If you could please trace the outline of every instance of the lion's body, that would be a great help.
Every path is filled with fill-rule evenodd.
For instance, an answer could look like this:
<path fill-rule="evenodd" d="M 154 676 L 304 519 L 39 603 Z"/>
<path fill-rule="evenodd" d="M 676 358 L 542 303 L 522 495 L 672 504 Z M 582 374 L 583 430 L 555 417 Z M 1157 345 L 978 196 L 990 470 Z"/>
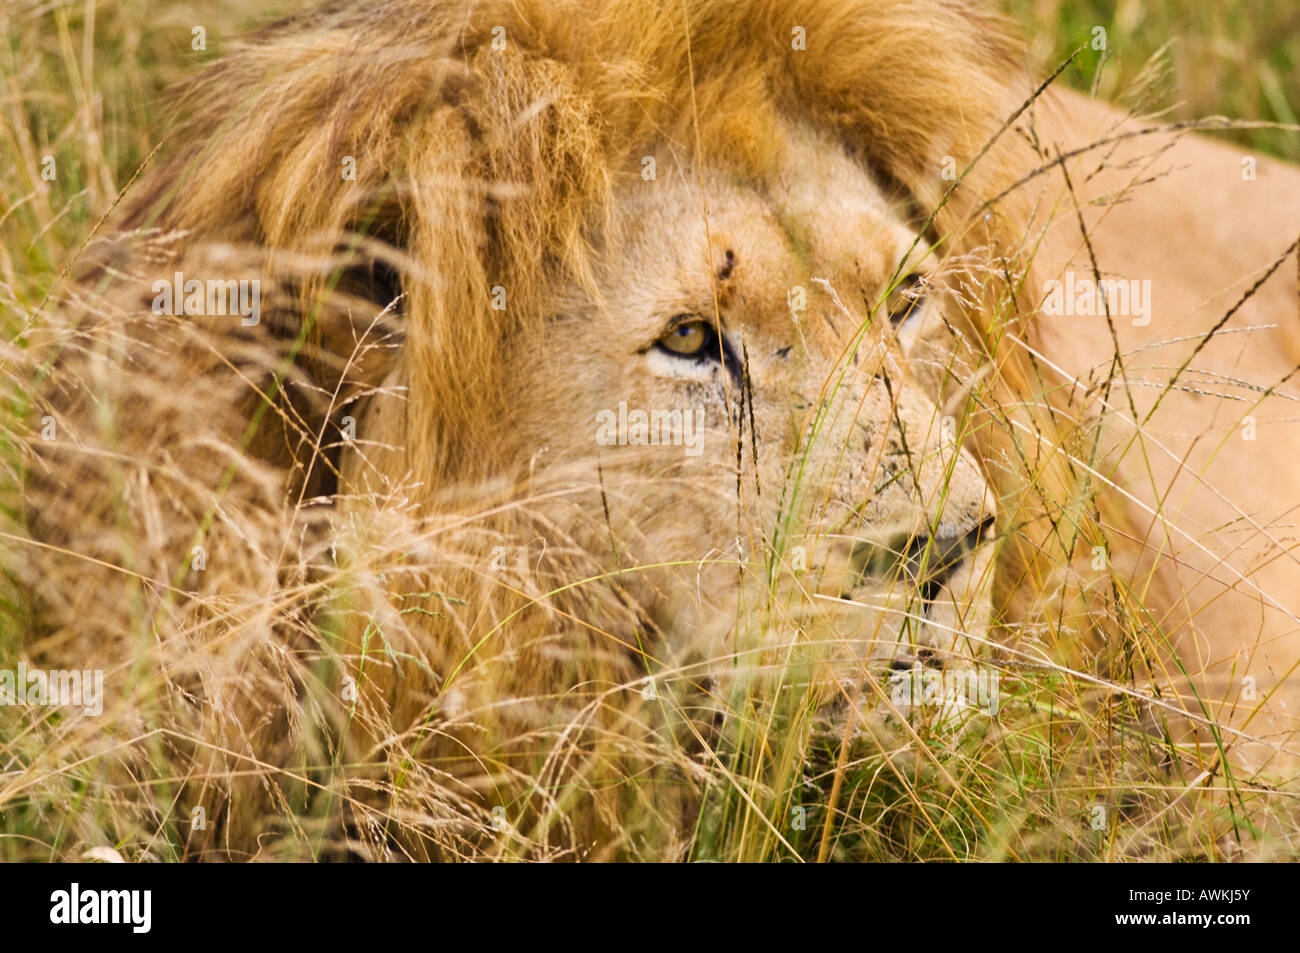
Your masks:
<path fill-rule="evenodd" d="M 1119 486 L 1129 503 L 1135 538 L 1115 540 L 1115 558 L 1159 626 L 1171 637 L 1175 651 L 1162 663 L 1183 704 L 1246 734 L 1224 736 L 1243 763 L 1287 773 L 1300 752 L 1295 736 L 1300 708 L 1300 561 L 1295 552 L 1300 500 L 1295 468 L 1300 439 L 1295 389 L 1300 350 L 1296 253 L 1268 273 L 1300 231 L 1300 169 L 1196 136 L 1163 134 L 1119 141 L 1106 170 L 1090 155 L 1071 165 L 1097 265 L 1105 277 L 1150 281 L 1149 325 L 1119 313 L 1112 322 L 1132 388 L 1118 387 L 1109 399 L 1116 413 L 1110 445 L 1096 469 Z M 1108 376 L 1116 349 L 1107 322 L 1099 317 L 1042 315 L 1037 328 L 1045 356 L 1085 387 Z M 1078 96 L 1062 96 L 1043 109 L 1043 136 L 1064 151 L 1149 126 Z M 1067 196 L 1038 259 L 1041 278 L 1093 271 Z M 1150 552 L 1162 553 L 1158 573 L 1150 574 Z M 1143 426 L 1135 438 L 1129 396 Z M 1215 744 L 1202 725 L 1198 740 L 1209 750 Z M 1171 387 L 1175 372 L 1194 355 L 1186 371 Z"/>
<path fill-rule="evenodd" d="M 385 3 L 368 13 L 333 9 L 269 29 L 191 88 L 177 146 L 128 201 L 123 228 L 82 284 L 100 297 L 40 343 L 54 368 L 43 401 L 60 428 L 52 447 L 34 440 L 30 503 L 36 535 L 50 545 L 32 576 L 50 643 L 85 647 L 121 675 L 144 643 L 153 684 L 176 691 L 169 738 L 195 801 L 221 819 L 208 834 L 185 834 L 193 853 L 253 851 L 268 817 L 311 792 L 323 761 L 340 770 L 353 833 L 381 847 L 396 835 L 415 852 L 454 855 L 492 837 L 493 807 L 528 825 L 504 852 L 637 851 L 650 827 L 685 823 L 708 780 L 708 712 L 813 641 L 830 647 L 807 667 L 810 707 L 877 708 L 889 665 L 988 658 L 1023 620 L 1066 619 L 1070 645 L 1117 655 L 1114 593 L 1078 568 L 1109 530 L 1115 568 L 1180 641 L 1183 596 L 1211 606 L 1196 618 L 1219 655 L 1234 643 L 1215 634 L 1241 613 L 1214 595 L 1233 579 L 1141 586 L 1152 553 L 1123 534 L 1146 531 L 1139 508 L 1115 518 L 1087 503 L 1078 460 L 1094 430 L 1060 385 L 1114 353 L 1103 317 L 1069 335 L 1036 322 L 1039 285 L 1071 250 L 1056 232 L 1033 266 L 1026 189 L 1010 187 L 1040 159 L 1000 127 L 1019 103 L 1014 51 L 995 18 L 962 3 L 860 2 Z M 1267 197 L 1298 175 L 1262 161 L 1251 199 L 1274 216 L 1256 235 L 1192 222 L 1241 266 L 1218 269 L 1161 254 L 1139 204 L 1148 187 L 1175 230 L 1167 179 L 1138 189 L 1098 245 L 1099 263 L 1160 285 L 1159 318 L 1119 347 L 1203 329 L 1295 213 Z M 253 328 L 223 317 L 157 315 L 154 280 L 177 273 L 261 279 L 265 311 Z M 1283 670 L 1298 657 L 1289 559 L 1260 569 L 1244 551 L 1231 566 L 1285 604 L 1262 624 Z M 1300 445 L 1295 424 L 1267 424 L 1259 408 L 1259 459 L 1220 453 L 1207 483 L 1256 475 Z M 1283 378 L 1294 335 L 1255 359 L 1256 335 L 1211 344 L 1205 354 L 1264 385 Z M 1127 458 L 1117 499 L 1166 500 L 1179 448 L 1144 483 Z M 1206 533 L 1230 520 L 1201 492 L 1181 560 L 1204 569 Z M 1295 297 L 1276 279 L 1233 322 L 1283 321 Z M 628 412 L 666 413 L 663 440 L 629 438 Z M 1203 429 L 1197 398 L 1173 392 L 1160 412 Z M 1260 517 L 1284 520 L 1288 481 L 1276 478 Z M 926 300 L 915 307 L 887 305 L 914 274 Z M 715 341 L 683 360 L 672 335 Z M 1196 160 L 1221 154 L 1193 140 L 1178 145 Z"/>

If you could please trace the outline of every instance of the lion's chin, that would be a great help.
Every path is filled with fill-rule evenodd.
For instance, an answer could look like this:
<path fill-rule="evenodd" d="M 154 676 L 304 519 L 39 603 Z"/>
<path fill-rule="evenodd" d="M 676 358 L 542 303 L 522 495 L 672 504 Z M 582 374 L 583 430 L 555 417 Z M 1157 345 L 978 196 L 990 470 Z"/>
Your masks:
<path fill-rule="evenodd" d="M 817 596 L 817 611 L 808 615 L 807 628 L 812 637 L 831 640 L 839 645 L 841 657 L 858 659 L 880 673 L 918 663 L 928 666 L 945 667 L 953 663 L 970 662 L 984 653 L 992 613 L 991 600 L 982 592 L 969 599 L 961 589 L 927 595 L 919 590 L 884 592 L 863 588 L 838 597 Z"/>

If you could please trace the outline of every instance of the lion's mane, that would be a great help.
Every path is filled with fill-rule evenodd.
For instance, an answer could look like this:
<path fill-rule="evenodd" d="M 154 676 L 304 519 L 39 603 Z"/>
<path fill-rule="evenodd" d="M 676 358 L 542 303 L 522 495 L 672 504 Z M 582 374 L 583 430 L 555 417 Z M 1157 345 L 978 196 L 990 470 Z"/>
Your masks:
<path fill-rule="evenodd" d="M 713 767 L 705 758 L 665 764 L 649 738 L 655 705 L 622 689 L 639 677 L 634 654 L 608 647 L 645 629 L 638 606 L 616 582 L 565 589 L 601 569 L 576 540 L 511 502 L 544 493 L 509 454 L 503 358 L 526 323 L 542 321 L 561 287 L 600 297 L 596 274 L 617 186 L 641 178 L 644 156 L 711 154 L 757 176 L 772 160 L 774 117 L 793 114 L 831 133 L 890 188 L 908 197 L 947 256 L 988 262 L 965 293 L 964 330 L 990 372 L 980 385 L 988 425 L 975 427 L 1008 524 L 1028 526 L 1056 466 L 1027 435 L 1049 434 L 1052 421 L 1031 408 L 1037 373 L 1014 340 L 1024 330 L 1023 217 L 1006 191 L 1017 175 L 1016 142 L 1001 127 L 1015 109 L 1020 51 L 998 16 L 963 0 L 511 0 L 385 0 L 325 7 L 256 32 L 181 90 L 160 152 L 95 239 L 24 355 L 41 386 L 30 419 L 24 504 L 33 541 L 22 579 L 31 596 L 31 650 L 42 658 L 86 658 L 107 669 L 113 727 L 81 740 L 103 755 L 131 826 L 121 837 L 149 845 L 164 828 L 190 857 L 315 850 L 327 838 L 381 855 L 397 841 L 415 856 L 470 856 L 499 835 L 501 814 L 524 826 L 505 851 L 546 857 L 588 851 L 598 828 L 625 832 L 606 852 L 649 849 L 628 817 L 685 817 Z M 177 272 L 261 280 L 261 322 L 154 313 L 154 283 Z M 407 355 L 399 435 L 416 472 L 386 472 L 384 450 L 347 431 L 400 352 Z M 1007 555 L 1002 599 L 1026 579 L 1040 586 L 1053 558 L 1043 540 Z M 621 809 L 614 766 L 663 775 L 665 796 Z M 366 458 L 372 493 L 342 499 L 340 477 L 350 454 Z M 1016 488 L 1020 465 L 1037 475 L 1034 492 Z M 495 288 L 508 289 L 508 308 L 492 308 Z M 1015 405 L 1015 427 L 996 408 Z"/>

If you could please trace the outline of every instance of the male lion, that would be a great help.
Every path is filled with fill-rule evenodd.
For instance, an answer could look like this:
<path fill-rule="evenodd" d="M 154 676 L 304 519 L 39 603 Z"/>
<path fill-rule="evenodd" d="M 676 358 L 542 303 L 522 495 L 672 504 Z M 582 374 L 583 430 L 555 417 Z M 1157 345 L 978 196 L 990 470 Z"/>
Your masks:
<path fill-rule="evenodd" d="M 132 819 L 142 843 L 166 829 L 183 857 L 319 850 L 324 841 L 375 856 L 677 856 L 710 788 L 735 784 L 784 848 L 803 850 L 754 803 L 770 791 L 774 817 L 787 817 L 812 751 L 781 754 L 758 726 L 783 723 L 795 738 L 831 737 L 833 790 L 809 796 L 829 833 L 847 754 L 859 741 L 910 746 L 938 720 L 995 698 L 959 698 L 966 673 L 1057 665 L 1144 703 L 1128 713 L 1170 743 L 1228 717 L 1176 696 L 1222 660 L 1227 643 L 1201 627 L 1202 585 L 1181 575 L 1227 515 L 1181 534 L 1159 505 L 1189 456 L 1168 439 L 1147 483 L 1133 483 L 1128 364 L 1085 378 L 1106 356 L 1207 329 L 1201 305 L 1276 256 L 1284 209 L 1222 278 L 1198 269 L 1205 292 L 1162 301 L 1136 340 L 1103 309 L 1043 328 L 1044 281 L 1063 266 L 1088 279 L 1121 265 L 1164 286 L 1180 274 L 1076 244 L 1090 199 L 1126 190 L 1140 174 L 1104 150 L 1053 161 L 1108 129 L 1079 128 L 1092 106 L 1030 90 L 1003 22 L 976 3 L 910 0 L 385 1 L 376 5 L 332 4 L 260 31 L 185 88 L 177 128 L 105 237 L 93 244 L 59 317 L 31 335 L 40 382 L 26 493 L 35 553 L 27 575 L 45 655 L 94 659 L 119 687 L 116 729 L 85 743 L 114 751 L 124 778 L 152 775 L 160 758 L 182 782 L 174 797 L 138 797 Z M 1269 666 L 1252 665 L 1257 693 L 1271 699 L 1297 657 L 1294 630 L 1269 618 Z M 1286 620 L 1300 608 L 1247 561 L 1218 581 Z M 1260 325 L 1292 306 L 1280 273 L 1234 319 Z M 747 787 L 725 754 L 753 744 L 759 766 Z M 956 674 L 923 703 L 908 680 L 925 672 Z M 1261 743 L 1288 752 L 1294 725 L 1284 713 Z M 1296 173 L 1261 162 L 1261 195 Z M 1199 654 L 1181 682 L 1165 677 L 1194 642 Z M 1256 735 L 1247 717 L 1208 754 Z M 1123 148 L 1151 155 L 1150 137 L 1134 135 Z"/>

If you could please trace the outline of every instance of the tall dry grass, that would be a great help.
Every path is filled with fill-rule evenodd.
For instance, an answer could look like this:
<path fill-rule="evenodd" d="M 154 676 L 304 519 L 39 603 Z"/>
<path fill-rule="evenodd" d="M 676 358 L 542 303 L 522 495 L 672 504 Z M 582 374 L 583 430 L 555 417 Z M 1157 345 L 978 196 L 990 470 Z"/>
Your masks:
<path fill-rule="evenodd" d="M 0 668 L 68 657 L 67 636 L 33 627 L 33 599 L 77 591 L 79 578 L 128 577 L 113 605 L 68 598 L 117 622 L 119 644 L 99 647 L 116 691 L 98 719 L 38 708 L 0 708 L 0 858 L 63 861 L 107 845 L 129 860 L 234 859 L 454 859 L 849 860 L 1212 859 L 1294 857 L 1296 846 L 1289 799 L 1263 782 L 1223 772 L 1206 784 L 1137 686 L 1144 676 L 1132 655 L 1075 668 L 1061 659 L 1069 625 L 1057 617 L 1023 623 L 985 650 L 981 664 L 1001 677 L 998 715 L 941 705 L 901 718 L 894 684 L 869 673 L 838 699 L 834 648 L 803 637 L 798 608 L 776 582 L 789 540 L 765 540 L 746 558 L 720 560 L 750 580 L 727 680 L 706 679 L 720 660 L 613 651 L 599 620 L 640 622 L 624 581 L 588 561 L 580 532 L 600 532 L 599 520 L 568 538 L 556 529 L 603 488 L 588 477 L 555 474 L 555 484 L 499 486 L 434 524 L 403 518 L 401 485 L 388 486 L 380 519 L 367 499 L 350 500 L 327 518 L 305 496 L 280 523 L 255 508 L 233 516 L 219 510 L 226 479 L 211 490 L 205 525 L 251 536 L 265 561 L 234 584 L 214 573 L 200 580 L 167 554 L 190 549 L 161 512 L 156 526 L 121 525 L 108 550 L 131 557 L 109 567 L 91 553 L 66 553 L 62 578 L 31 579 L 32 550 L 19 488 L 32 479 L 32 392 L 59 368 L 47 333 L 74 296 L 68 270 L 163 138 L 159 95 L 274 11 L 244 2 L 128 3 L 9 4 L 3 15 L 4 106 L 0 115 L 0 166 L 9 171 L 0 203 L 0 291 L 5 307 L 3 466 L 5 514 Z M 106 460 L 93 488 L 68 487 L 70 522 L 85 505 L 111 515 L 118 499 L 141 489 L 113 480 L 127 471 Z M 511 697 L 508 652 L 533 653 L 553 669 L 564 693 Z M 406 711 L 392 711 L 365 694 L 339 690 L 348 673 L 378 671 L 377 679 L 406 680 Z M 555 639 L 495 652 L 493 635 L 532 613 L 547 617 Z M 254 495 L 275 484 L 251 462 L 234 459 L 215 469 Z M 418 622 L 432 615 L 449 622 L 463 640 L 439 649 L 421 643 Z M 1072 12 L 1039 4 L 1039 36 L 1074 35 Z M 76 346 L 119 348 L 123 343 L 92 325 Z M 432 678 L 459 652 L 464 690 Z M 1221 111 L 1241 115 L 1238 85 L 1222 83 Z M 862 706 L 873 712 L 845 729 L 830 713 Z M 549 540 L 549 573 L 535 572 L 536 539 Z M 1261 69 L 1253 81 L 1268 102 L 1278 82 Z M 381 325 L 357 348 L 392 346 Z M 207 51 L 190 49 L 193 26 L 206 26 Z M 195 394 L 178 427 L 202 415 L 201 395 Z M 509 558 L 484 566 L 482 555 L 500 545 Z M 142 409 L 176 395 L 140 393 Z M 1261 139 L 1286 154 L 1295 137 Z M 241 812 L 238 829 L 255 837 L 222 840 Z M 52 182 L 40 177 L 48 155 L 59 173 Z M 1121 642 L 1158 638 L 1135 627 Z M 507 739 L 488 749 L 477 738 Z"/>

